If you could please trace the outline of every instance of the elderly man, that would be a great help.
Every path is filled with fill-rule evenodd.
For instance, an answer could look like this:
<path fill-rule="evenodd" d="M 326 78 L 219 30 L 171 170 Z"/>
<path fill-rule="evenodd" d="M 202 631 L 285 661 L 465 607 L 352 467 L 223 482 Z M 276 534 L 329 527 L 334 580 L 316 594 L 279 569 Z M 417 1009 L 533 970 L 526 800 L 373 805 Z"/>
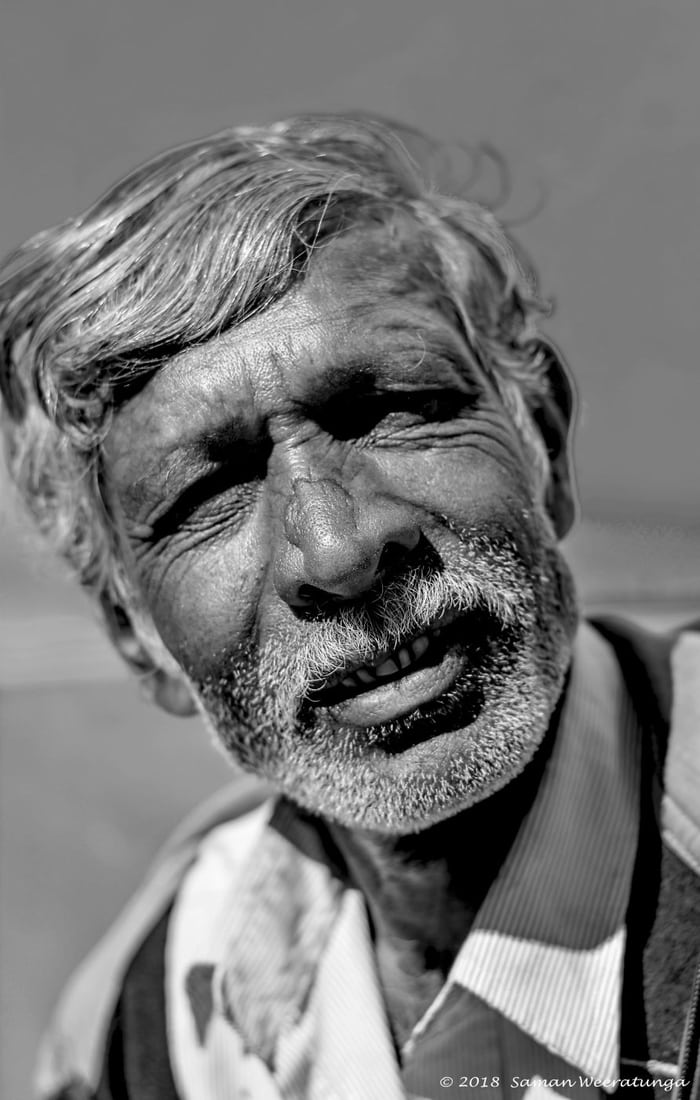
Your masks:
<path fill-rule="evenodd" d="M 60 1008 L 42 1060 L 41 1089 L 46 1096 L 181 1100 L 483 1096 L 597 1095 L 625 1087 L 691 1090 L 698 1044 L 691 980 L 697 944 L 698 849 L 697 634 L 655 640 L 621 624 L 579 624 L 573 583 L 557 544 L 574 519 L 568 436 L 574 398 L 566 370 L 539 328 L 544 308 L 499 225 L 481 205 L 439 192 L 428 140 L 391 127 L 371 119 L 320 116 L 231 131 L 166 153 L 119 184 L 87 213 L 33 239 L 7 263 L 2 284 L 4 427 L 11 475 L 36 521 L 99 601 L 114 642 L 162 707 L 179 714 L 200 713 L 230 758 L 268 785 L 238 786 L 174 841 L 133 903 L 78 976 Z"/>

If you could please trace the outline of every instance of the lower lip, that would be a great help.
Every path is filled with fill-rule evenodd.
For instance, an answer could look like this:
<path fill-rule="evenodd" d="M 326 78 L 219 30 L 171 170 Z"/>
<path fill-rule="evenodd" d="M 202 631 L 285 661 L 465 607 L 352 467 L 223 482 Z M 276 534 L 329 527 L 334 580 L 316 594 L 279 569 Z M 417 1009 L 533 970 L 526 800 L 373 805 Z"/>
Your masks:
<path fill-rule="evenodd" d="M 367 727 L 389 722 L 408 714 L 419 706 L 430 702 L 437 698 L 451 687 L 465 667 L 465 657 L 458 652 L 457 646 L 453 646 L 445 652 L 438 663 L 423 667 L 396 680 L 382 684 L 329 708 L 328 713 L 333 720 L 344 726 Z"/>

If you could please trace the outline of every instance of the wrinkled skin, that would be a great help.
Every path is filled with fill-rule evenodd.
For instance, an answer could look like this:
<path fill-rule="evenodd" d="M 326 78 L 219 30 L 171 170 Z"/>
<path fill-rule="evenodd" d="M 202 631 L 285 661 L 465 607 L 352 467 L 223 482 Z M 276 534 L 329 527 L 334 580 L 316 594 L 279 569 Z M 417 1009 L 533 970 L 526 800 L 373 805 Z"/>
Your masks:
<path fill-rule="evenodd" d="M 245 766 L 262 774 L 307 808 L 344 824 L 395 834 L 423 829 L 492 793 L 521 771 L 545 733 L 566 673 L 575 618 L 573 593 L 552 532 L 557 516 L 546 516 L 527 450 L 498 395 L 473 359 L 453 317 L 408 250 L 363 264 L 362 237 L 350 235 L 322 248 L 305 281 L 267 312 L 167 364 L 117 415 L 107 443 L 106 461 L 128 545 L 128 568 L 162 639 L 185 673 L 223 744 Z M 428 654 L 428 669 L 340 702 L 322 693 L 331 675 L 375 661 L 440 621 L 454 615 L 447 654 Z"/>
<path fill-rule="evenodd" d="M 131 582 L 200 708 L 229 754 L 328 823 L 354 883 L 363 891 L 371 914 L 379 972 L 395 1037 L 401 1044 L 435 995 L 536 791 L 544 753 L 535 754 L 553 720 L 570 659 L 577 614 L 571 580 L 555 543 L 567 528 L 566 469 L 557 467 L 548 485 L 536 484 L 532 457 L 492 384 L 475 364 L 457 322 L 426 276 L 417 247 L 368 263 L 362 234 L 339 239 L 321 249 L 304 281 L 267 312 L 165 365 L 116 416 L 104 454 Z M 383 684 L 351 688 L 340 700 L 328 687 L 350 669 L 373 665 L 427 629 L 431 644 L 421 662 Z M 428 629 L 451 620 L 437 640 Z"/>

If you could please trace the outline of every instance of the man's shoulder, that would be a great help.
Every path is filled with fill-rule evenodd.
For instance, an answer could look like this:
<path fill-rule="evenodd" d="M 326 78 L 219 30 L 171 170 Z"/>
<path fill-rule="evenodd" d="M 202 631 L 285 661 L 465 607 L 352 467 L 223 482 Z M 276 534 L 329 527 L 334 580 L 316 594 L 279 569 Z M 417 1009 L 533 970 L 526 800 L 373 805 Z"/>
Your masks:
<path fill-rule="evenodd" d="M 201 848 L 220 828 L 235 829 L 242 858 L 253 834 L 254 819 L 266 813 L 271 791 L 261 782 L 243 776 L 196 809 L 172 835 L 127 906 L 74 975 L 59 1002 L 40 1051 L 36 1079 L 38 1096 L 54 1099 L 112 1096 L 105 1079 L 107 1047 L 115 1040 L 115 1032 L 133 1023 L 133 1007 L 138 1001 L 138 1031 L 146 1035 L 161 1028 L 163 1012 L 162 982 L 156 974 L 150 983 L 157 996 L 144 999 L 144 980 L 153 970 L 153 961 L 162 959 L 162 943 L 172 904 L 190 867 L 197 859 Z M 139 988 L 139 998 L 132 997 L 135 983 Z M 148 1006 L 148 1018 L 144 1018 L 144 1005 Z"/>
<path fill-rule="evenodd" d="M 663 840 L 696 875 L 700 875 L 700 800 L 697 793 L 700 788 L 700 620 L 692 620 L 664 633 L 654 632 L 636 623 L 616 617 L 593 618 L 590 623 L 608 642 L 614 651 L 651 756 L 653 769 L 662 797 L 661 817 Z"/>
<path fill-rule="evenodd" d="M 637 915 L 648 907 L 649 921 L 643 937 L 644 996 L 650 1047 L 664 1061 L 676 1058 L 675 1042 L 684 1018 L 690 1019 L 697 994 L 693 994 L 693 975 L 700 980 L 700 945 L 697 916 L 700 906 L 700 675 L 700 621 L 694 620 L 662 635 L 619 619 L 602 619 L 593 623 L 614 649 L 644 737 L 647 785 L 642 804 L 644 816 L 640 838 L 640 854 L 634 908 Z"/>
<path fill-rule="evenodd" d="M 668 746 L 677 735 L 679 719 L 682 719 L 682 731 L 686 733 L 686 711 L 698 709 L 700 696 L 700 619 L 694 619 L 663 632 L 652 630 L 637 622 L 612 615 L 602 615 L 590 618 L 590 625 L 612 646 L 628 693 L 642 729 L 651 742 L 659 775 L 664 773 Z M 700 754 L 700 742 L 696 748 Z"/>

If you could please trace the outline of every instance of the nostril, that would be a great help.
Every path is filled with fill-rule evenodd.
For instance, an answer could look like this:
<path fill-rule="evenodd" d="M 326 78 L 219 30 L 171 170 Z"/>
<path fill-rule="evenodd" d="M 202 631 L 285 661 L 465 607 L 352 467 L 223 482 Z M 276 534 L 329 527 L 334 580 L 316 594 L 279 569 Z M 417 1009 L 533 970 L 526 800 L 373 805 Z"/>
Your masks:
<path fill-rule="evenodd" d="M 283 594 L 285 601 L 293 610 L 301 615 L 305 615 L 309 612 L 316 613 L 323 604 L 328 602 L 329 598 L 328 594 L 310 584 L 303 584 Z"/>
<path fill-rule="evenodd" d="M 325 599 L 328 599 L 328 594 L 310 584 L 302 584 L 297 591 L 295 600 L 295 604 L 303 608 L 308 608 L 317 605 Z"/>
<path fill-rule="evenodd" d="M 416 546 L 408 547 L 399 542 L 392 541 L 385 545 L 380 556 L 376 572 L 377 581 L 405 570 L 407 560 L 411 555 Z"/>
<path fill-rule="evenodd" d="M 350 601 L 346 598 L 335 595 L 309 584 L 303 584 L 297 590 L 292 597 L 286 599 L 288 605 L 297 617 L 304 620 L 309 620 L 331 616 L 336 613 L 340 607 Z"/>

